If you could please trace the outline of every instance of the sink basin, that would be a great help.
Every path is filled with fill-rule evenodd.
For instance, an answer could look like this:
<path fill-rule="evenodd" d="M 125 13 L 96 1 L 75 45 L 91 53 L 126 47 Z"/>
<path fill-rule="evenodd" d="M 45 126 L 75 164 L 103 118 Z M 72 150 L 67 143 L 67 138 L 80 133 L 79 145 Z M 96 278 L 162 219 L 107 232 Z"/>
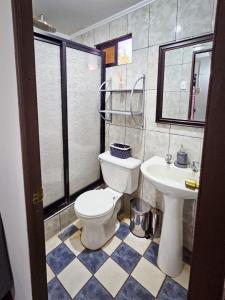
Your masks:
<path fill-rule="evenodd" d="M 155 156 L 141 164 L 141 171 L 146 179 L 148 179 L 157 190 L 163 193 L 164 201 L 164 214 L 161 237 L 160 241 L 158 258 L 157 262 L 162 271 L 172 277 L 177 277 L 182 270 L 183 264 L 182 254 L 183 256 L 183 205 L 185 199 L 196 199 L 198 194 L 198 190 L 191 190 L 185 187 L 185 179 L 192 179 L 199 180 L 199 172 L 194 172 L 189 168 L 182 169 L 177 167 L 173 164 L 167 164 L 164 158 Z"/>

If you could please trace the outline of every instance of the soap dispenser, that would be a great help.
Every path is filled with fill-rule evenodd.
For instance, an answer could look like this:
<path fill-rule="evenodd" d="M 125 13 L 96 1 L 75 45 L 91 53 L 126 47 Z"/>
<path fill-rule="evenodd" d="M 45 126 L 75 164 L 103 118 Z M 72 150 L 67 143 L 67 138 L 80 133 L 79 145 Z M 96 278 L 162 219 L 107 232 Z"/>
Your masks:
<path fill-rule="evenodd" d="M 177 159 L 175 163 L 174 164 L 178 167 L 183 168 L 187 168 L 188 164 L 188 155 L 186 151 L 184 149 L 182 144 L 181 147 L 179 151 L 177 153 Z"/>

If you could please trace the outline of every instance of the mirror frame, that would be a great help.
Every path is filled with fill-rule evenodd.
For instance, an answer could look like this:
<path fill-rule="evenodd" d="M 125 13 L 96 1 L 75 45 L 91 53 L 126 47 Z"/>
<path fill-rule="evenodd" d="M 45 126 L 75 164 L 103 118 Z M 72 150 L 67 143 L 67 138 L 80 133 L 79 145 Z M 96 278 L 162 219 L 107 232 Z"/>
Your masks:
<path fill-rule="evenodd" d="M 163 104 L 163 94 L 164 80 L 165 58 L 165 54 L 167 50 L 171 50 L 183 47 L 191 46 L 200 43 L 213 41 L 214 35 L 212 34 L 208 34 L 199 37 L 187 39 L 177 42 L 166 44 L 159 46 L 159 51 L 158 74 L 157 92 L 156 113 L 156 122 L 159 123 L 175 124 L 180 125 L 184 125 L 198 127 L 203 127 L 205 126 L 205 122 L 201 121 L 197 121 L 177 119 L 169 118 L 165 118 L 162 116 Z M 190 104 L 190 99 L 189 101 L 189 106 Z M 193 61 L 192 59 L 192 63 L 193 65 Z M 192 64 L 192 68 L 193 70 L 193 66 Z"/>

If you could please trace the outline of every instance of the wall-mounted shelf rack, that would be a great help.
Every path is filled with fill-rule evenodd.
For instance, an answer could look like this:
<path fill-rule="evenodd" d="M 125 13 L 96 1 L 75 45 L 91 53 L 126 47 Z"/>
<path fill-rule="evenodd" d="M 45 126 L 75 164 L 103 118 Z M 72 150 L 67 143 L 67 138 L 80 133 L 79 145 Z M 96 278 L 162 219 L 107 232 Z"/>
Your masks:
<path fill-rule="evenodd" d="M 129 89 L 115 89 L 109 90 L 105 89 L 101 89 L 100 92 L 104 92 L 115 93 L 120 93 L 124 92 L 127 93 L 131 93 L 133 90 L 133 93 L 138 93 L 139 91 L 139 93 L 143 91 L 143 89 L 133 89 L 135 90 Z"/>
<path fill-rule="evenodd" d="M 100 85 L 99 92 L 100 94 L 104 93 L 104 97 L 106 93 L 110 93 L 110 95 L 108 99 L 109 103 L 109 109 L 105 109 L 106 105 L 106 97 L 105 100 L 105 104 L 101 107 L 99 104 L 98 110 L 100 114 L 101 117 L 107 122 L 112 122 L 112 114 L 128 116 L 132 117 L 133 120 L 135 124 L 139 127 L 143 128 L 144 120 L 144 98 L 145 92 L 144 94 L 145 86 L 145 75 L 143 75 L 136 80 L 132 89 L 113 89 L 111 88 L 112 84 L 112 80 L 105 81 Z M 114 93 L 130 93 L 130 110 L 123 111 L 121 110 L 113 110 L 112 107 L 112 94 Z M 142 101 L 140 111 L 134 111 L 133 108 L 133 94 L 135 93 L 139 93 L 142 95 L 141 100 Z M 142 88 L 143 89 L 136 89 L 137 84 L 141 81 L 143 81 Z M 105 118 L 105 114 L 110 115 L 109 118 Z M 139 117 L 137 122 L 136 116 L 140 116 Z"/>
<path fill-rule="evenodd" d="M 112 110 L 111 110 L 101 110 L 98 112 L 103 113 L 108 113 L 120 115 L 132 116 L 132 113 L 129 111 Z M 135 116 L 142 115 L 142 111 L 138 112 L 135 112 L 134 110 L 133 115 Z"/>

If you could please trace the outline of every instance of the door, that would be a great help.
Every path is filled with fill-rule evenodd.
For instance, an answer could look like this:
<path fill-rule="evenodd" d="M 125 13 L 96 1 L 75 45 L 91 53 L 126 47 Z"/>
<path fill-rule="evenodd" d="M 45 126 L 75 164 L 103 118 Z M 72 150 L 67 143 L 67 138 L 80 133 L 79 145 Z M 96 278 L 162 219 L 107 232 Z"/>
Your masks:
<path fill-rule="evenodd" d="M 205 135 L 202 171 L 197 211 L 192 266 L 189 290 L 189 300 L 221 300 L 224 278 L 225 254 L 225 243 L 224 239 L 225 225 L 225 190 L 224 186 L 225 178 L 225 95 L 224 91 L 225 73 L 225 0 L 219 0 L 218 5 L 215 40 L 212 63 L 212 71 L 207 112 L 207 122 Z M 46 274 L 45 269 L 44 236 L 42 209 L 42 203 L 38 201 L 33 205 L 33 194 L 41 187 L 41 181 L 39 151 L 37 117 L 37 105 L 35 79 L 34 54 L 32 27 L 32 1 L 12 0 L 13 12 L 17 62 L 20 104 L 20 113 L 24 166 L 24 176 L 26 192 L 26 206 L 28 218 L 28 232 L 31 262 L 31 277 L 34 300 L 47 300 Z M 38 195 L 37 199 L 41 199 Z"/>

